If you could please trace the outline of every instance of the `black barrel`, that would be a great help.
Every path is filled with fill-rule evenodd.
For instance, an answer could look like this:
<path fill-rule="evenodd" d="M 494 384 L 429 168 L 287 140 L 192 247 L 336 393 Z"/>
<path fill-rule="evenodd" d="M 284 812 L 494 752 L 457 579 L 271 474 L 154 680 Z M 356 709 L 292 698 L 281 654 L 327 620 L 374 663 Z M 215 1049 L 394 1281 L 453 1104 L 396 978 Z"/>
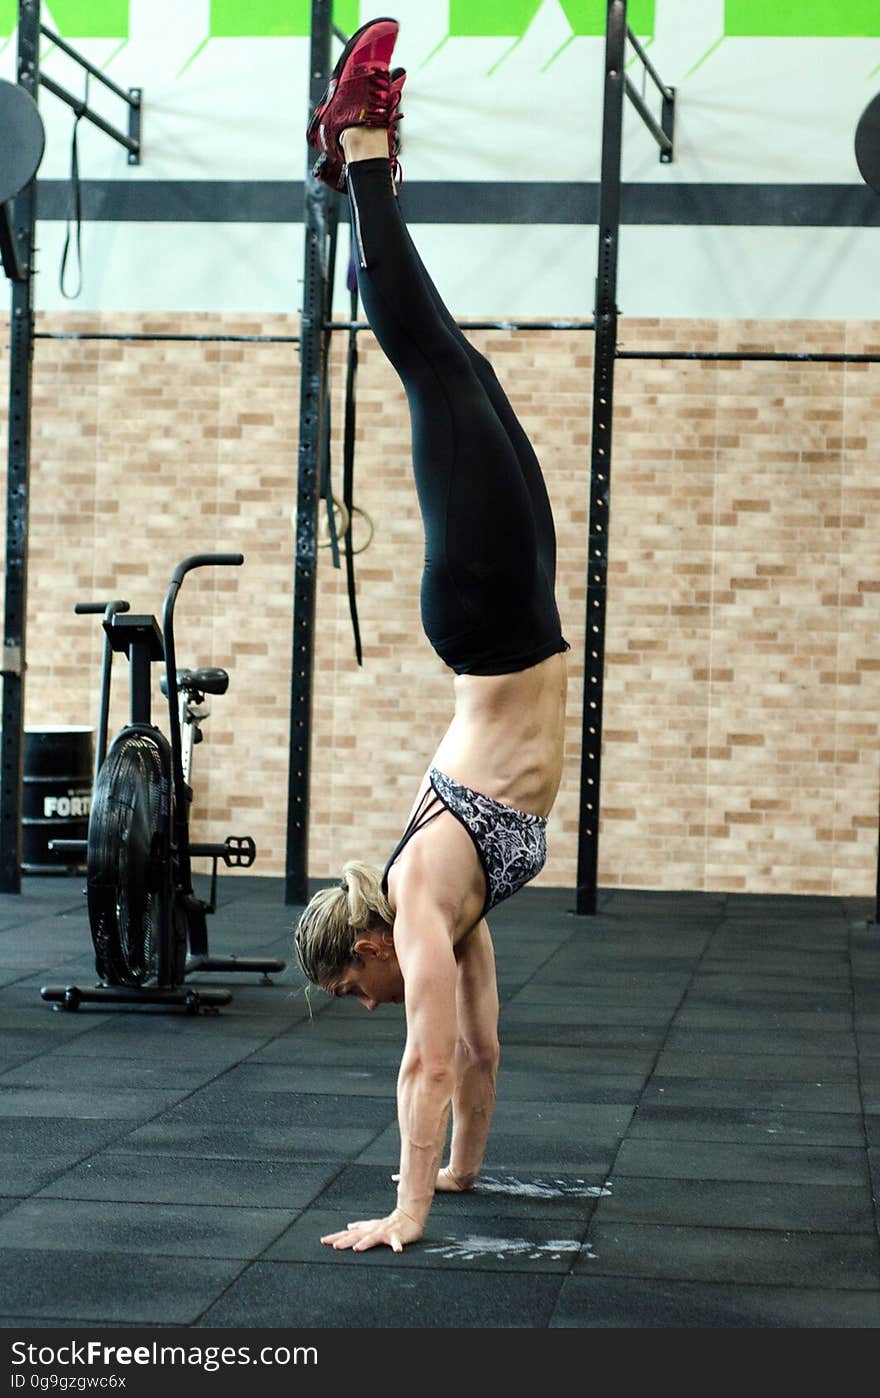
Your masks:
<path fill-rule="evenodd" d="M 25 730 L 23 818 L 22 823 L 22 872 L 37 874 L 78 872 L 85 868 L 85 857 L 77 860 L 48 849 L 52 840 L 87 840 L 91 797 L 93 760 L 93 728 L 73 726 Z"/>

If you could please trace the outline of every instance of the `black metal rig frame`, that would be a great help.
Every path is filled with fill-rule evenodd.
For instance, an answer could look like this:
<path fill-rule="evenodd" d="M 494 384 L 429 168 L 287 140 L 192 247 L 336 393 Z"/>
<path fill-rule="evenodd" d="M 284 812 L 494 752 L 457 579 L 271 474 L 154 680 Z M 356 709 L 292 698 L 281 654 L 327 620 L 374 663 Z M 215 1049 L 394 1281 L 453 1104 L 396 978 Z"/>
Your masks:
<path fill-rule="evenodd" d="M 603 128 L 595 312 L 593 321 L 459 321 L 463 329 L 595 331 L 586 604 L 585 659 L 576 913 L 590 915 L 597 911 L 601 762 L 614 379 L 616 359 L 856 363 L 879 363 L 880 354 L 623 350 L 618 347 L 617 266 L 621 217 L 623 98 L 627 97 L 658 144 L 660 163 L 671 163 L 675 152 L 676 91 L 663 82 L 628 23 L 626 0 L 607 0 Z M 318 485 L 322 454 L 328 352 L 331 332 L 346 331 L 350 340 L 370 327 L 365 321 L 332 319 L 332 288 L 328 288 L 326 272 L 333 262 L 335 230 L 328 222 L 327 192 L 312 179 L 307 186 L 300 443 L 286 896 L 287 903 L 303 903 L 307 897 L 310 756 Z M 312 0 L 311 101 L 317 103 L 329 78 L 331 33 L 345 43 L 346 36 L 331 23 L 329 0 Z M 624 69 L 627 42 L 660 94 L 661 106 L 659 122 Z M 877 919 L 880 923 L 880 856 L 878 852 Z"/>
<path fill-rule="evenodd" d="M 587 570 L 580 807 L 576 897 L 577 914 L 596 914 L 598 890 L 598 857 L 608 553 L 613 420 L 614 369 L 617 352 L 617 272 L 621 209 L 621 171 L 623 128 L 623 97 L 627 95 L 659 143 L 661 162 L 671 162 L 674 152 L 675 93 L 663 84 L 627 25 L 626 0 L 607 0 L 602 157 L 598 237 L 598 260 L 595 294 L 595 335 Z M 627 37 L 664 98 L 662 120 L 659 128 L 624 70 Z"/>
<path fill-rule="evenodd" d="M 629 351 L 618 348 L 617 267 L 621 201 L 621 168 L 624 94 L 629 98 L 660 147 L 660 162 L 669 163 L 674 157 L 675 117 L 675 89 L 664 85 L 626 21 L 626 0 L 607 0 L 603 134 L 595 313 L 595 337 L 591 449 L 589 533 L 588 539 L 580 808 L 576 898 L 576 913 L 590 915 L 597 912 L 605 637 L 613 422 L 614 368 L 616 359 L 849 363 L 880 363 L 879 355 L 700 351 Z M 662 108 L 659 126 L 624 70 L 627 40 L 661 94 Z M 880 854 L 878 850 L 876 919 L 880 924 Z"/>
<path fill-rule="evenodd" d="M 34 340 L 34 265 L 36 210 L 36 180 L 15 197 L 11 221 L 15 267 L 11 303 L 5 602 L 4 617 L 2 727 L 0 738 L 0 892 L 19 893 L 21 888 L 21 816 L 23 796 L 24 681 L 26 666 L 26 625 L 29 477 L 32 367 Z M 128 150 L 128 164 L 140 163 L 141 89 L 121 90 L 41 22 L 41 0 L 18 0 L 17 80 L 36 102 L 41 85 Z M 74 96 L 40 72 L 39 39 L 42 33 L 86 71 L 127 103 L 129 108 L 128 134 L 121 133 Z"/>
<path fill-rule="evenodd" d="M 317 514 L 320 494 L 326 494 L 329 444 L 328 381 L 330 343 L 334 332 L 345 331 L 349 337 L 349 359 L 355 353 L 356 334 L 370 328 L 366 321 L 333 319 L 333 286 L 337 246 L 339 202 L 326 187 L 307 173 L 305 188 L 303 303 L 300 340 L 301 377 L 291 697 L 285 900 L 290 905 L 307 901 L 315 610 L 317 578 Z M 310 67 L 310 102 L 312 111 L 323 95 L 331 69 L 331 38 L 346 43 L 347 37 L 332 21 L 332 0 L 312 0 Z M 527 322 L 474 320 L 458 322 L 465 329 L 515 329 L 592 330 L 592 321 L 559 321 Z M 334 546 L 334 561 L 338 564 L 338 553 Z"/>

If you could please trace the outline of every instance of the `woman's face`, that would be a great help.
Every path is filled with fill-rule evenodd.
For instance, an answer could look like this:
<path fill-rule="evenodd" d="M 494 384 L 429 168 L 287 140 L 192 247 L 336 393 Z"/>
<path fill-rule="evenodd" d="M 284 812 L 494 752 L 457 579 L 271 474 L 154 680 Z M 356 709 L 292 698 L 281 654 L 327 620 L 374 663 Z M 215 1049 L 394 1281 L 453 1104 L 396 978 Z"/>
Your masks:
<path fill-rule="evenodd" d="M 404 1001 L 404 983 L 395 952 L 391 932 L 370 932 L 359 934 L 352 959 L 344 970 L 324 986 L 325 990 L 338 997 L 354 997 L 371 1012 L 380 1005 L 390 1003 L 398 1004 Z"/>

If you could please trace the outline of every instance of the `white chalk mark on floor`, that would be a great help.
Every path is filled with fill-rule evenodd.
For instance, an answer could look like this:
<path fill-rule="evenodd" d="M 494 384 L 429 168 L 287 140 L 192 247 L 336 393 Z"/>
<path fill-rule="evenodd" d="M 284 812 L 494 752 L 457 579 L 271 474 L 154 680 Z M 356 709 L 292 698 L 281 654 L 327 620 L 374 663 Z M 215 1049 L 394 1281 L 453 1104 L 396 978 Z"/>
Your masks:
<path fill-rule="evenodd" d="M 596 1257 L 589 1244 L 582 1245 L 574 1239 L 552 1239 L 538 1243 L 522 1238 L 502 1238 L 479 1235 L 470 1235 L 462 1238 L 448 1238 L 443 1244 L 425 1248 L 425 1251 L 451 1261 L 465 1261 L 478 1260 L 490 1257 L 503 1261 L 518 1259 L 529 1260 L 559 1260 L 574 1253 L 581 1252 L 584 1257 Z"/>
<path fill-rule="evenodd" d="M 606 1181 L 604 1186 L 588 1185 L 583 1178 L 551 1178 L 525 1181 L 513 1176 L 494 1177 L 490 1176 L 480 1176 L 475 1192 L 503 1194 L 518 1197 L 544 1199 L 571 1198 L 591 1198 L 607 1196 L 612 1193 L 610 1182 Z"/>

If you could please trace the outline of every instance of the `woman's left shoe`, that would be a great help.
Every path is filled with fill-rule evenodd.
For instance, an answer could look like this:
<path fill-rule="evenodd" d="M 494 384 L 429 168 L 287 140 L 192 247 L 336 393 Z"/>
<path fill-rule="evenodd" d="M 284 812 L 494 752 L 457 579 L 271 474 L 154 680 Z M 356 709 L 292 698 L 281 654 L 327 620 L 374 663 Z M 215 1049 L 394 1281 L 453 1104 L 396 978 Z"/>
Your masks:
<path fill-rule="evenodd" d="M 344 165 L 345 159 L 340 143 L 343 131 L 353 126 L 388 127 L 390 118 L 391 86 L 389 66 L 399 28 L 398 22 L 390 18 L 380 18 L 367 23 L 349 40 L 335 68 L 327 90 L 312 116 L 307 129 L 307 142 L 327 158 L 322 167 Z M 318 178 L 326 178 L 319 170 Z"/>

